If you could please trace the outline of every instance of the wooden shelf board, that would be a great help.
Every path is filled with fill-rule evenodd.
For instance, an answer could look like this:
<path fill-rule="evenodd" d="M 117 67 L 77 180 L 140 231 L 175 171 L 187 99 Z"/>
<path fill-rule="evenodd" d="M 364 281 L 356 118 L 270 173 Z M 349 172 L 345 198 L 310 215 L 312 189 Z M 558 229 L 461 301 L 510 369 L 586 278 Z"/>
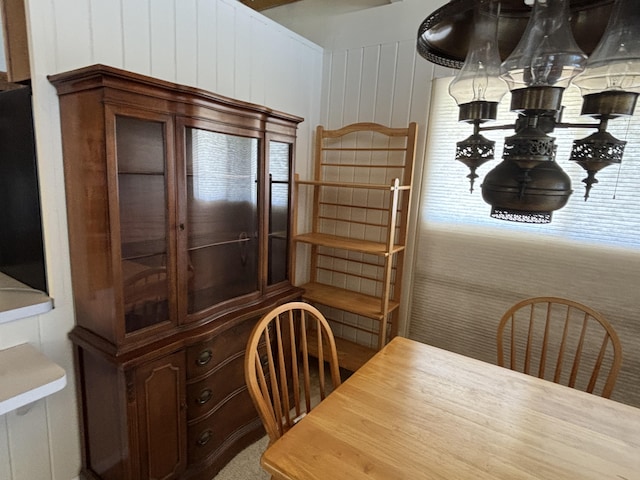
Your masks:
<path fill-rule="evenodd" d="M 376 350 L 339 337 L 335 337 L 336 346 L 338 357 L 338 362 L 340 367 L 353 372 L 360 368 L 365 363 L 375 355 Z M 315 331 L 308 331 L 309 347 L 309 351 L 312 356 L 317 356 L 317 343 Z"/>
<path fill-rule="evenodd" d="M 334 187 L 359 188 L 362 189 L 385 190 L 394 190 L 395 188 L 393 184 L 375 184 L 363 183 L 341 182 L 318 181 L 314 180 L 298 180 L 297 183 L 301 185 L 312 185 Z M 411 186 L 404 186 L 402 185 L 397 188 L 400 190 L 409 190 Z"/>
<path fill-rule="evenodd" d="M 311 282 L 301 286 L 305 291 L 302 296 L 305 300 L 322 304 L 328 306 L 333 307 L 372 319 L 382 320 L 383 316 L 381 309 L 381 300 L 380 298 L 360 293 L 323 284 Z M 399 307 L 399 302 L 389 300 L 389 311 L 392 311 Z"/>
<path fill-rule="evenodd" d="M 321 233 L 307 233 L 294 236 L 294 241 L 307 243 L 321 246 L 341 249 L 382 256 L 386 256 L 404 250 L 404 245 L 395 245 L 391 251 L 387 251 L 387 247 L 384 243 L 361 240 Z"/>

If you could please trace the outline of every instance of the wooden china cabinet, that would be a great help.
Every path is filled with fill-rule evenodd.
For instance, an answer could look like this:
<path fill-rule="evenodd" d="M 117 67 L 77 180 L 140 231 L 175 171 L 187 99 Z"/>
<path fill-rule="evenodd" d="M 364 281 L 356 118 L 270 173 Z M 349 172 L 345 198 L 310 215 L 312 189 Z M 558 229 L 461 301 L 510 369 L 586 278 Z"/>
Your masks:
<path fill-rule="evenodd" d="M 301 118 L 199 90 L 104 66 L 97 65 L 49 77 L 59 95 L 76 325 L 70 335 L 74 345 L 83 440 L 83 475 L 89 479 L 120 480 L 153 479 L 185 479 L 208 480 L 241 449 L 264 434 L 262 425 L 246 390 L 243 371 L 244 350 L 255 321 L 276 305 L 301 297 L 301 291 L 290 284 L 291 185 L 296 128 Z"/>

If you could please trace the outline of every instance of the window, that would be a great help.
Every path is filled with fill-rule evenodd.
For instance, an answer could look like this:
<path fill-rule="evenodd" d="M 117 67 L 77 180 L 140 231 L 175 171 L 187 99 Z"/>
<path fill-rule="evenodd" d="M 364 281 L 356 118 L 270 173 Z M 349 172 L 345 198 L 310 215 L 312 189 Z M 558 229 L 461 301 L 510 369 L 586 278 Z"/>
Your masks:
<path fill-rule="evenodd" d="M 258 143 L 257 139 L 243 137 L 197 129 L 187 128 L 187 143 L 191 153 L 187 158 L 191 159 L 194 178 L 194 199 L 205 201 L 246 201 L 253 202 L 256 194 Z"/>
<path fill-rule="evenodd" d="M 493 219 L 489 216 L 490 206 L 483 201 L 480 186 L 485 175 L 501 161 L 504 137 L 514 134 L 510 129 L 482 132 L 486 137 L 496 141 L 495 159 L 479 167 L 473 193 L 469 194 L 468 168 L 463 164 L 455 160 L 456 143 L 472 133 L 472 126 L 458 122 L 458 106 L 448 94 L 448 87 L 451 77 L 434 80 L 427 146 L 427 171 L 425 179 L 425 197 L 422 204 L 422 219 L 428 223 L 480 226 L 505 232 L 515 231 L 536 235 L 552 236 L 582 242 L 640 249 L 640 107 L 636 109 L 636 114 L 629 118 L 622 117 L 610 121 L 608 131 L 617 138 L 628 141 L 622 164 L 609 166 L 596 175 L 599 182 L 593 186 L 588 201 L 584 201 L 584 185 L 581 181 L 587 173 L 578 165 L 568 160 L 573 140 L 586 137 L 596 130 L 590 129 L 556 129 L 551 135 L 555 137 L 558 148 L 556 161 L 571 178 L 573 193 L 565 207 L 553 213 L 552 224 L 542 225 L 522 224 Z M 564 111 L 562 121 L 574 123 L 598 123 L 593 118 L 580 116 L 582 100 L 577 87 L 569 87 L 563 95 Z M 512 124 L 516 114 L 509 111 L 510 100 L 507 95 L 500 104 L 497 121 L 487 125 Z"/>

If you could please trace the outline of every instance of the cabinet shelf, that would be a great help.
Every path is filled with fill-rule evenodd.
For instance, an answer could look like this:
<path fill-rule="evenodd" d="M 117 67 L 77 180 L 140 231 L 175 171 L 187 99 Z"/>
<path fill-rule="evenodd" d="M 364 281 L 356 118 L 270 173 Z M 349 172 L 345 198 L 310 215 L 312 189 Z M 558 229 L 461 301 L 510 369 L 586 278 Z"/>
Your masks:
<path fill-rule="evenodd" d="M 252 239 L 248 237 L 242 238 L 216 242 L 189 247 L 188 250 L 190 251 L 214 247 L 227 245 L 232 244 L 240 244 L 252 241 Z"/>
<path fill-rule="evenodd" d="M 305 291 L 303 298 L 308 301 L 321 304 L 373 319 L 382 320 L 384 316 L 381 298 L 352 291 L 329 285 L 312 282 L 301 286 Z M 399 302 L 392 300 L 389 301 L 388 313 L 399 307 Z"/>
<path fill-rule="evenodd" d="M 340 249 L 382 256 L 387 256 L 405 249 L 404 245 L 395 245 L 390 251 L 387 247 L 387 245 L 381 242 L 375 242 L 350 238 L 327 234 L 319 233 L 307 233 L 298 235 L 294 237 L 294 241 L 315 245 Z"/>

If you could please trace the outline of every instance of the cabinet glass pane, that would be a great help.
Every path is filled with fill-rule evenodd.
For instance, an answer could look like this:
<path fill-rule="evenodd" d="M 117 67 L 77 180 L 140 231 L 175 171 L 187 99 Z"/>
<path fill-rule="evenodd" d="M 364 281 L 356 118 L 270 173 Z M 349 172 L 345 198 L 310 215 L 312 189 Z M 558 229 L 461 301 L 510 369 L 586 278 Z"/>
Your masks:
<path fill-rule="evenodd" d="M 188 293 L 188 313 L 195 313 L 218 303 L 258 290 L 258 139 L 225 134 L 187 127 L 185 134 L 186 143 L 187 177 L 188 198 L 187 203 L 187 218 L 189 266 Z"/>
<path fill-rule="evenodd" d="M 169 310 L 168 306 L 169 290 L 167 275 L 167 226 L 164 123 L 119 116 L 116 119 L 116 143 L 120 221 L 125 328 L 127 333 L 169 320 Z"/>
<path fill-rule="evenodd" d="M 269 221 L 268 264 L 268 284 L 274 284 L 288 279 L 288 251 L 289 223 L 290 167 L 291 145 L 286 143 L 271 141 L 269 145 Z"/>

